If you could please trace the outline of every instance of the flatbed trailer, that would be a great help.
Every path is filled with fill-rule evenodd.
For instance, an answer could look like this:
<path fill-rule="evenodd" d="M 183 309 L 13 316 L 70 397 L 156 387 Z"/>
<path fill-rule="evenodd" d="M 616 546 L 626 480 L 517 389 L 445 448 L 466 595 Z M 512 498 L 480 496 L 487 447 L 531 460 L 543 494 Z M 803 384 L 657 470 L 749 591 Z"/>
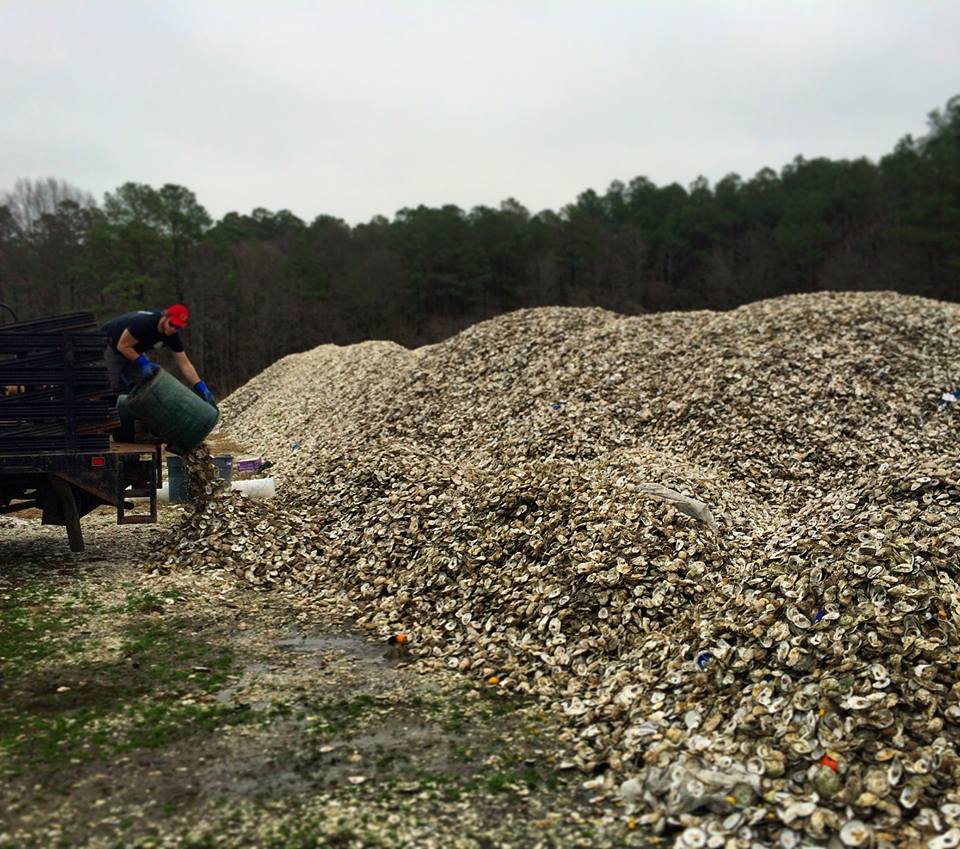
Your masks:
<path fill-rule="evenodd" d="M 54 452 L 39 454 L 0 454 L 0 515 L 33 508 L 42 511 L 42 524 L 66 526 L 70 549 L 77 552 L 85 550 L 80 519 L 102 505 L 116 506 L 117 524 L 154 523 L 157 519 L 157 490 L 162 484 L 161 443 L 151 441 L 136 443 L 111 443 L 109 451 L 87 452 Z M 146 511 L 130 511 L 146 498 Z"/>

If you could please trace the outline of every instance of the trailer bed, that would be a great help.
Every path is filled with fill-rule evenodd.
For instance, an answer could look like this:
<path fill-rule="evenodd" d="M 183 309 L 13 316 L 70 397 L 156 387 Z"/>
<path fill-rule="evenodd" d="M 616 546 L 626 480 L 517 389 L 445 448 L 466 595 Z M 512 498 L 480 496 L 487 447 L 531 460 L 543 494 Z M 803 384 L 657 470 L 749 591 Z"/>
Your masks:
<path fill-rule="evenodd" d="M 162 484 L 162 446 L 159 441 L 117 442 L 111 440 L 107 451 L 53 451 L 40 453 L 0 454 L 0 514 L 38 508 L 43 512 L 42 524 L 62 525 L 66 527 L 71 550 L 82 551 L 84 547 L 80 522 L 83 516 L 102 505 L 116 506 L 118 524 L 154 523 L 157 518 L 157 490 Z M 149 512 L 129 512 L 143 499 L 148 499 Z"/>

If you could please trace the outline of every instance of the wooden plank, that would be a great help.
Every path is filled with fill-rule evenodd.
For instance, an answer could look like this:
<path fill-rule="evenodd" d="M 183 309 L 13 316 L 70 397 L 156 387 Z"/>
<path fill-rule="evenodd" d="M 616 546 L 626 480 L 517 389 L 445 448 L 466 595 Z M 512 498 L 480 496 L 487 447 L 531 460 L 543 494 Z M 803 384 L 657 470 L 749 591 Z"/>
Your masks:
<path fill-rule="evenodd" d="M 139 443 L 119 442 L 111 441 L 109 453 L 122 454 L 153 454 L 158 445 L 162 444 L 162 440 L 150 440 L 152 441 Z"/>

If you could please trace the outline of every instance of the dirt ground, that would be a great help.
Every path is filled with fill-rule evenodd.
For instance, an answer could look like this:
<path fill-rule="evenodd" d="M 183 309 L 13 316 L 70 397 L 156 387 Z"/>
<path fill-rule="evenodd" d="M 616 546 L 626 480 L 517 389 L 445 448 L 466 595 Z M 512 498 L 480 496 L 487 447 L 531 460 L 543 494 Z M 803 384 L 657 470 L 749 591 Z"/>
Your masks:
<path fill-rule="evenodd" d="M 83 520 L 87 551 L 71 554 L 62 528 L 43 528 L 35 515 L 0 517 L 0 847 L 250 847 L 288 849 L 315 847 L 572 847 L 649 845 L 617 802 L 592 796 L 591 778 L 573 770 L 562 755 L 561 728 L 536 705 L 518 701 L 491 684 L 428 668 L 404 651 L 370 640 L 344 621 L 318 610 L 303 595 L 252 590 L 224 573 L 158 569 L 159 554 L 182 508 L 165 506 L 158 526 L 116 526 L 114 514 L 103 509 Z"/>

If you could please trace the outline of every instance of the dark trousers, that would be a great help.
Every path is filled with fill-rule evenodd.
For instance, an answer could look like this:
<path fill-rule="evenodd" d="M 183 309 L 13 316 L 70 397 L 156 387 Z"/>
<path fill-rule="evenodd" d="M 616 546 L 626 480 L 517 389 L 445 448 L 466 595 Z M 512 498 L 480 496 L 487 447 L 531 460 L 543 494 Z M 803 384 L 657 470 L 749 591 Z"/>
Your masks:
<path fill-rule="evenodd" d="M 139 366 L 134 362 L 129 360 L 108 345 L 104 351 L 104 358 L 108 371 L 110 383 L 113 390 L 117 395 L 128 393 L 141 378 L 141 372 Z"/>

